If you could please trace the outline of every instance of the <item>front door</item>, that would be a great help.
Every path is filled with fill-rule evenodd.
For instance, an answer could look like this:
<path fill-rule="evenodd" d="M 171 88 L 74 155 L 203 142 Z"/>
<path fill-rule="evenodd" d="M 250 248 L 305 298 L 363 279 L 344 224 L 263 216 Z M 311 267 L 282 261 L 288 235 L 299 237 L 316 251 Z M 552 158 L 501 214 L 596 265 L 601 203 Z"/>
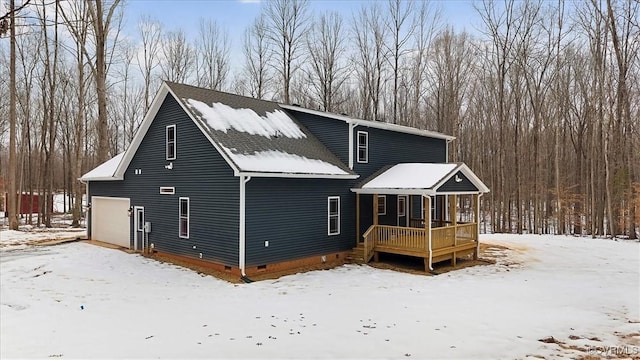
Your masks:
<path fill-rule="evenodd" d="M 134 250 L 139 251 L 143 249 L 145 236 L 144 225 L 145 221 L 144 208 L 145 207 L 137 206 L 134 209 L 135 216 L 134 219 Z"/>
<path fill-rule="evenodd" d="M 409 226 L 408 195 L 398 195 L 397 200 L 397 226 L 407 227 Z"/>

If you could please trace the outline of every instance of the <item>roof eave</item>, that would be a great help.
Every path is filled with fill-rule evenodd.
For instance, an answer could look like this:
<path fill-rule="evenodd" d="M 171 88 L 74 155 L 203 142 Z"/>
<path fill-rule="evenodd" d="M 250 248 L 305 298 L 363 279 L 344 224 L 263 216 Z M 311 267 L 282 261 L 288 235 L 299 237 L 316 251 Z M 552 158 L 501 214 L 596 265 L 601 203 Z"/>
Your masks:
<path fill-rule="evenodd" d="M 420 195 L 431 196 L 437 194 L 431 189 L 411 189 L 389 188 L 352 188 L 351 191 L 358 194 L 369 194 L 392 195 Z"/>
<path fill-rule="evenodd" d="M 115 176 L 111 177 L 96 177 L 84 178 L 82 177 L 77 179 L 80 181 L 85 181 L 83 182 L 92 181 L 113 181 L 124 180 L 124 178 L 122 177 L 118 177 Z"/>
<path fill-rule="evenodd" d="M 278 104 L 281 108 L 308 113 L 340 120 L 353 125 L 369 127 L 417 135 L 441 139 L 445 140 L 449 142 L 457 139 L 453 136 L 447 135 L 432 131 L 419 129 L 401 125 L 354 118 L 349 116 L 320 111 L 297 106 L 282 104 Z"/>
<path fill-rule="evenodd" d="M 262 177 L 279 178 L 297 178 L 320 179 L 356 179 L 360 176 L 356 174 L 323 174 L 301 173 L 286 173 L 264 172 L 238 172 L 236 176 Z"/>

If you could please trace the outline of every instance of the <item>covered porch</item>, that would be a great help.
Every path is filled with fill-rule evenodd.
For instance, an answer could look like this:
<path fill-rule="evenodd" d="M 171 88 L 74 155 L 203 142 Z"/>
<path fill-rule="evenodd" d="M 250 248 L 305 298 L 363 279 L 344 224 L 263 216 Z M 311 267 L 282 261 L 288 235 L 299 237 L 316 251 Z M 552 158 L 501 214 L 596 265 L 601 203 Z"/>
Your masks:
<path fill-rule="evenodd" d="M 459 163 L 445 164 L 399 164 L 382 171 L 366 180 L 352 191 L 356 193 L 357 228 L 359 241 L 354 251 L 360 252 L 363 262 L 378 261 L 378 253 L 389 253 L 424 258 L 425 271 L 433 270 L 433 263 L 450 260 L 455 267 L 457 259 L 471 254 L 477 259 L 479 247 L 480 196 L 489 190 L 465 164 Z M 380 212 L 385 210 L 388 195 L 398 199 L 397 225 L 380 224 Z M 367 230 L 360 235 L 361 223 L 360 211 L 371 211 L 373 216 Z M 372 196 L 372 209 L 361 208 L 361 196 Z M 410 217 L 409 214 L 417 215 L 416 205 L 420 205 L 419 217 Z M 400 217 L 401 212 L 407 215 L 406 220 Z M 439 206 L 435 206 L 436 200 Z"/>

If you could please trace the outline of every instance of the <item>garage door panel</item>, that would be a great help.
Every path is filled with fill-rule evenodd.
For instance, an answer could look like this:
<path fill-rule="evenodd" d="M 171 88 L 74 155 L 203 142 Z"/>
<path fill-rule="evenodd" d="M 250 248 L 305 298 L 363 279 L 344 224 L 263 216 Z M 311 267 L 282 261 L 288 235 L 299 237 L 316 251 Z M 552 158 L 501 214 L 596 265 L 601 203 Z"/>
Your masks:
<path fill-rule="evenodd" d="M 100 241 L 128 248 L 130 248 L 130 219 L 128 215 L 128 211 L 130 206 L 130 200 L 127 198 L 101 197 L 92 197 L 91 239 Z"/>

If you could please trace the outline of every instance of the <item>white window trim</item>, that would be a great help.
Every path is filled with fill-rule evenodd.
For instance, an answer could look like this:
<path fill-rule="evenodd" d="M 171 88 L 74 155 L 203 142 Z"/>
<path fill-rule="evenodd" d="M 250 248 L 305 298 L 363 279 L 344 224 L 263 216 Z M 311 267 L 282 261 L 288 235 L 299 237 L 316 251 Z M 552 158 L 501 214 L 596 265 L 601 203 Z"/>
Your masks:
<path fill-rule="evenodd" d="M 356 150 L 357 162 L 360 163 L 368 163 L 368 151 L 369 145 L 368 136 L 368 132 L 364 131 L 357 131 L 356 145 L 357 143 Z M 360 157 L 360 151 L 361 147 L 365 149 L 365 158 L 363 161 Z M 365 135 L 366 142 L 363 146 L 360 142 L 360 136 L 361 134 Z"/>
<path fill-rule="evenodd" d="M 165 195 L 171 195 L 175 194 L 175 187 L 160 187 L 159 189 L 159 193 Z"/>
<path fill-rule="evenodd" d="M 378 215 L 386 215 L 387 213 L 387 206 L 386 195 L 378 195 L 378 205 L 380 205 L 380 200 L 384 198 L 383 202 L 384 206 L 383 207 L 383 211 L 381 212 L 378 208 Z"/>
<path fill-rule="evenodd" d="M 166 126 L 165 133 L 165 150 L 166 160 L 175 160 L 177 156 L 177 131 L 175 123 L 174 125 L 170 125 Z M 174 156 L 170 157 L 168 152 L 169 148 L 169 136 L 168 136 L 170 127 L 171 129 L 172 127 L 174 136 L 173 147 L 173 155 Z"/>
<path fill-rule="evenodd" d="M 179 233 L 179 237 L 182 238 L 188 239 L 190 234 L 190 199 L 187 197 L 180 197 L 179 200 L 179 212 L 178 216 L 179 218 L 179 227 L 178 231 Z M 182 205 L 182 201 L 184 200 L 188 201 L 187 202 L 186 227 L 186 236 L 183 236 L 180 230 L 181 223 L 182 217 L 181 211 Z"/>
<path fill-rule="evenodd" d="M 398 217 L 404 217 L 407 215 L 406 210 L 407 204 L 407 200 L 408 200 L 406 195 L 398 195 L 397 200 L 397 213 Z M 400 207 L 401 200 L 405 201 L 404 202 L 404 206 Z M 402 209 L 402 214 L 401 212 Z"/>
<path fill-rule="evenodd" d="M 340 196 L 330 196 L 328 197 L 327 208 L 327 222 L 328 228 L 327 228 L 329 237 L 330 236 L 335 235 L 339 235 L 340 233 Z M 331 214 L 331 201 L 333 200 L 337 200 L 337 211 L 338 209 L 337 217 L 338 221 L 337 222 L 337 231 L 332 233 L 331 230 L 331 220 L 332 216 L 337 216 Z"/>
<path fill-rule="evenodd" d="M 432 222 L 435 218 L 436 212 L 436 206 L 437 196 L 430 196 L 431 216 L 431 218 Z M 421 199 L 421 217 L 424 217 L 424 199 Z"/>

